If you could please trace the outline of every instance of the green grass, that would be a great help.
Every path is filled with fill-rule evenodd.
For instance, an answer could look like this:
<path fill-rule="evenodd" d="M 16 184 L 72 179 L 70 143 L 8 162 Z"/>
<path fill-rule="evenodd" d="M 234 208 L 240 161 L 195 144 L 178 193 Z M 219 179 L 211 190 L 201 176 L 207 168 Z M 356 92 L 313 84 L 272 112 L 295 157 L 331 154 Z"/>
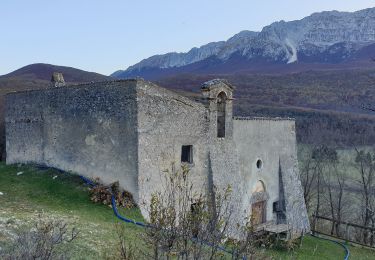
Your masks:
<path fill-rule="evenodd" d="M 0 246 L 8 239 L 3 229 L 5 223 L 18 223 L 26 226 L 35 221 L 41 212 L 44 216 L 50 216 L 63 219 L 80 230 L 79 238 L 72 247 L 72 259 L 97 259 L 112 258 L 117 244 L 115 232 L 115 224 L 119 222 L 114 215 L 112 209 L 107 206 L 92 203 L 89 198 L 88 189 L 78 176 L 59 172 L 51 169 L 43 170 L 30 166 L 7 166 L 0 162 L 0 191 L 4 195 L 0 195 Z M 284 250 L 264 249 L 266 255 L 274 259 L 343 259 L 344 251 L 341 247 L 333 243 L 306 236 L 303 241 L 301 248 L 288 252 Z M 352 257 L 349 259 L 375 259 L 375 251 L 350 247 Z M 142 228 L 129 224 L 124 224 L 126 229 L 126 238 L 132 242 L 140 242 L 139 236 L 142 232 Z M 139 221 L 144 221 L 138 209 L 130 210 L 121 210 L 122 214 Z M 17 176 L 17 172 L 23 172 L 23 174 Z"/>
<path fill-rule="evenodd" d="M 271 256 L 274 259 L 326 259 L 344 259 L 345 253 L 344 249 L 341 246 L 329 241 L 316 238 L 309 235 L 303 238 L 302 245 L 301 247 L 294 250 L 289 251 L 285 250 L 268 250 L 267 254 Z M 349 259 L 358 260 L 371 259 L 375 259 L 375 250 L 365 249 L 361 247 L 355 247 L 347 245 L 351 254 Z"/>
<path fill-rule="evenodd" d="M 115 225 L 118 221 L 110 207 L 103 205 L 92 203 L 89 198 L 88 189 L 84 184 L 82 180 L 77 176 L 59 172 L 54 170 L 42 170 L 29 166 L 7 166 L 3 163 L 0 163 L 0 190 L 4 195 L 0 196 L 0 219 L 6 222 L 10 220 L 18 222 L 27 225 L 35 221 L 40 213 L 46 216 L 63 219 L 78 228 L 80 232 L 77 242 L 74 247 L 74 258 L 79 259 L 86 259 L 110 257 L 116 244 Z M 126 225 L 127 238 L 131 241 L 136 240 L 140 232 L 140 228 L 131 224 L 123 224 Z M 120 210 L 122 214 L 139 221 L 144 221 L 138 209 L 129 209 L 127 210 Z M 23 174 L 17 176 L 17 172 L 23 172 Z M 0 244 L 1 242 L 1 228 L 0 226 Z M 53 179 L 54 175 L 58 177 Z"/>

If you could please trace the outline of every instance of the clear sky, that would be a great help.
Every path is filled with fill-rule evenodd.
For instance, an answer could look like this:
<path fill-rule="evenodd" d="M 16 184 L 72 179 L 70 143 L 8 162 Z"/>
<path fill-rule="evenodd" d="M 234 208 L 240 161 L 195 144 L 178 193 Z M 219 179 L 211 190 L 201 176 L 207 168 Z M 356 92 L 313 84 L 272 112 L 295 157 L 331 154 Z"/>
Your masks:
<path fill-rule="evenodd" d="M 354 11 L 375 6 L 375 0 L 147 0 L 19 0 L 0 0 L 0 75 L 10 72 L 25 65 L 41 62 L 74 67 L 104 74 L 109 74 L 119 69 L 123 69 L 147 57 L 172 51 L 183 52 L 213 41 L 225 40 L 242 30 L 251 30 L 260 31 L 262 27 L 275 21 L 300 19 L 314 12 L 327 10 Z"/>

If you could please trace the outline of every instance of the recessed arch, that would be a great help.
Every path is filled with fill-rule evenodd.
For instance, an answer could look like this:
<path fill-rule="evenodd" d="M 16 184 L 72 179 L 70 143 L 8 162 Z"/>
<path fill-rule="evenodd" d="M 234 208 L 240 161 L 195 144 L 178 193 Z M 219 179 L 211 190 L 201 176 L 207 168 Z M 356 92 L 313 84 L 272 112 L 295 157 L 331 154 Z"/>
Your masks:
<path fill-rule="evenodd" d="M 223 91 L 219 93 L 217 97 L 217 137 L 222 138 L 226 137 L 225 136 L 225 125 L 226 117 L 225 119 L 226 111 L 227 94 Z"/>
<path fill-rule="evenodd" d="M 253 188 L 253 189 L 252 193 L 256 193 L 265 192 L 266 190 L 264 182 L 260 180 L 258 180 L 255 184 Z"/>

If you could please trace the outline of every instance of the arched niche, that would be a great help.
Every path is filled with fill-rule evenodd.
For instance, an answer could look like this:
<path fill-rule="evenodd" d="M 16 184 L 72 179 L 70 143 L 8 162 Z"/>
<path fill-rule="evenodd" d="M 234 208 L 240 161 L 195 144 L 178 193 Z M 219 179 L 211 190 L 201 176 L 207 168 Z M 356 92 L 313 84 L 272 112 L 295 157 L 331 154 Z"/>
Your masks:
<path fill-rule="evenodd" d="M 217 137 L 219 138 L 223 138 L 225 137 L 225 133 L 226 113 L 227 94 L 223 91 L 219 93 L 217 97 Z"/>
<path fill-rule="evenodd" d="M 264 192 L 266 191 L 264 182 L 260 180 L 258 180 L 255 184 L 253 188 L 252 194 L 253 193 L 257 193 Z"/>

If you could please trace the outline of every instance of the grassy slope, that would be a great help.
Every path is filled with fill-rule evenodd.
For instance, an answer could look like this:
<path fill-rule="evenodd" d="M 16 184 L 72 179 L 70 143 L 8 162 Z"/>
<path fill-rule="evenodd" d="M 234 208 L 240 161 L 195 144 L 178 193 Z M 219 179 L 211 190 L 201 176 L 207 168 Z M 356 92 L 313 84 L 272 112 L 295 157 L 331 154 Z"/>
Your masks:
<path fill-rule="evenodd" d="M 30 223 L 30 221 L 36 220 L 39 213 L 44 212 L 44 215 L 50 215 L 55 218 L 61 218 L 74 225 L 80 230 L 80 238 L 77 242 L 74 249 L 76 258 L 92 259 L 93 258 L 102 258 L 110 256 L 115 244 L 115 224 L 118 220 L 114 217 L 112 209 L 107 206 L 92 203 L 89 199 L 87 188 L 77 176 L 73 176 L 52 170 L 38 170 L 32 167 L 5 166 L 2 162 L 0 165 L 0 191 L 5 194 L 0 197 L 0 223 L 9 222 L 9 219 L 16 223 Z M 129 240 L 134 240 L 139 232 L 139 228 L 129 223 L 126 228 Z M 128 210 L 121 213 L 141 221 L 142 219 L 138 210 Z M 23 171 L 22 175 L 17 176 L 17 172 Z M 0 227 L 0 244 L 1 242 L 1 225 Z M 52 178 L 57 175 L 56 179 Z"/>
<path fill-rule="evenodd" d="M 299 259 L 309 260 L 318 259 L 344 259 L 345 254 L 344 249 L 340 246 L 332 242 L 315 238 L 311 236 L 307 236 L 303 238 L 302 247 L 296 250 L 291 252 L 276 250 L 270 250 L 267 254 L 272 256 L 275 259 L 286 259 L 290 260 Z M 348 246 L 350 251 L 350 255 L 349 259 L 358 260 L 371 259 L 375 259 L 375 250 L 364 249 L 359 247 Z"/>
<path fill-rule="evenodd" d="M 74 223 L 80 229 L 80 237 L 74 246 L 74 259 L 87 259 L 111 257 L 116 243 L 114 232 L 114 226 L 117 221 L 109 207 L 92 203 L 89 199 L 87 189 L 78 177 L 58 172 L 54 170 L 42 170 L 27 166 L 7 166 L 0 163 L 0 192 L 4 193 L 0 198 L 0 246 L 5 240 L 4 227 L 7 228 L 7 223 L 29 224 L 36 219 L 39 213 L 44 212 L 43 214 L 64 219 L 70 223 Z M 266 253 L 276 259 L 342 259 L 344 254 L 343 249 L 335 244 L 307 236 L 303 242 L 303 247 L 293 252 L 288 252 L 276 250 L 267 250 Z M 375 259 L 375 251 L 370 251 L 363 249 L 351 247 L 352 259 Z M 128 240 L 134 242 L 139 241 L 140 228 L 130 224 L 125 224 Z M 138 220 L 143 220 L 138 210 L 123 210 L 122 214 Z M 17 173 L 23 171 L 22 175 L 17 176 Z M 54 175 L 59 177 L 53 179 Z"/>

